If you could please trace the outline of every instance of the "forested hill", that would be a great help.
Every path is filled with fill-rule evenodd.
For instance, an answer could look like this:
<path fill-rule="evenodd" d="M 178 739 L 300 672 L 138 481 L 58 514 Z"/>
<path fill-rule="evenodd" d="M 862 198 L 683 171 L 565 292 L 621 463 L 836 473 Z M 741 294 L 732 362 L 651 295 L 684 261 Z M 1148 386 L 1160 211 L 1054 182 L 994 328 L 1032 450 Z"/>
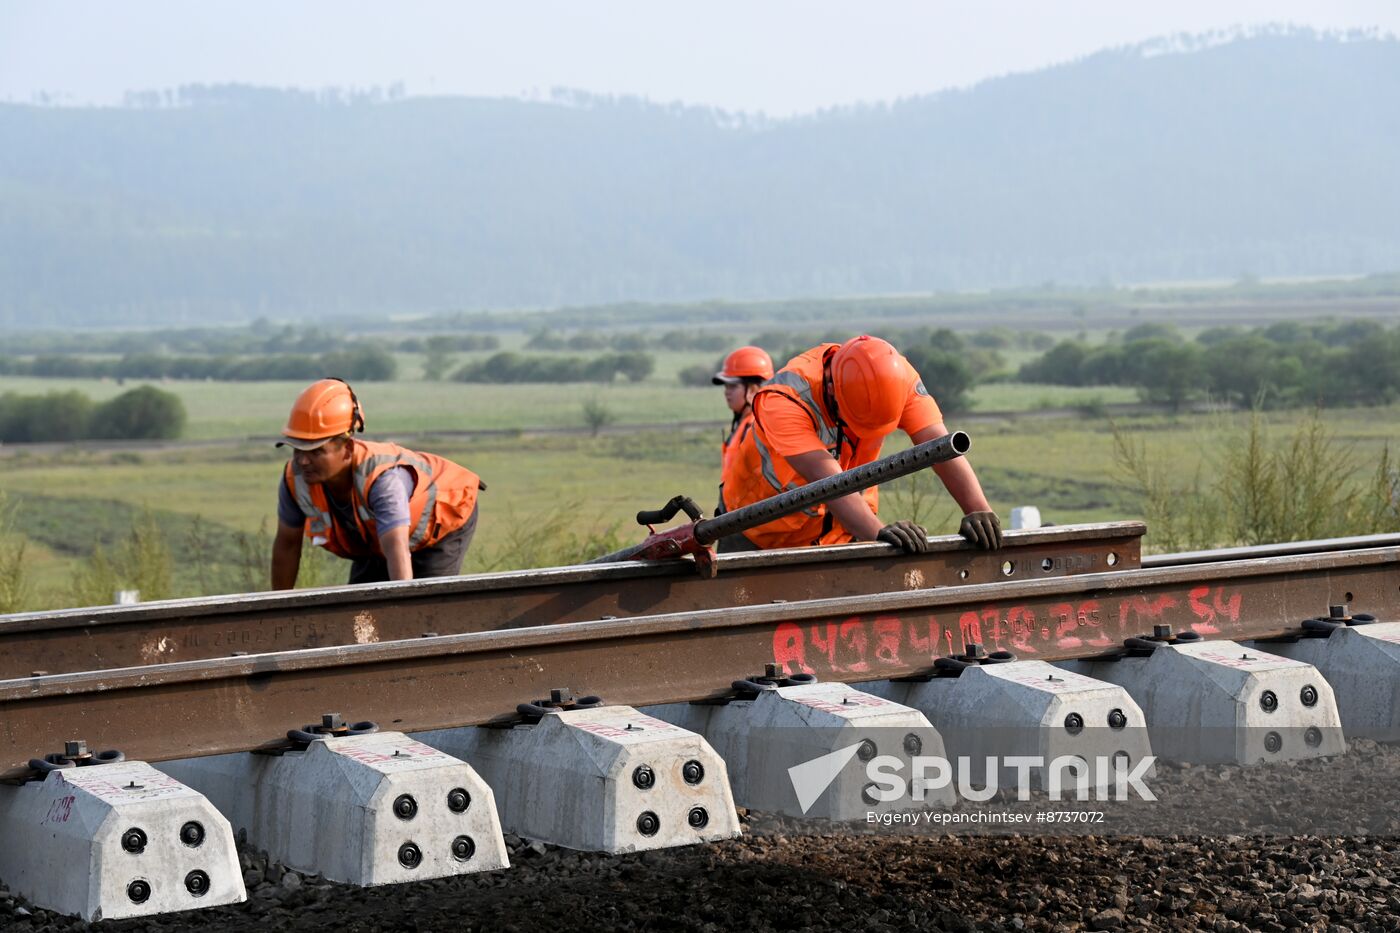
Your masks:
<path fill-rule="evenodd" d="M 771 122 L 700 109 L 568 96 L 552 101 L 328 96 L 245 88 L 186 88 L 148 105 L 101 109 L 0 105 L 0 325 L 13 327 L 372 314 L 643 300 L 883 293 L 1035 284 L 1370 272 L 1400 270 L 1400 41 L 1285 34 L 1256 36 L 1189 52 L 1111 51 L 1066 65 L 894 104 Z"/>

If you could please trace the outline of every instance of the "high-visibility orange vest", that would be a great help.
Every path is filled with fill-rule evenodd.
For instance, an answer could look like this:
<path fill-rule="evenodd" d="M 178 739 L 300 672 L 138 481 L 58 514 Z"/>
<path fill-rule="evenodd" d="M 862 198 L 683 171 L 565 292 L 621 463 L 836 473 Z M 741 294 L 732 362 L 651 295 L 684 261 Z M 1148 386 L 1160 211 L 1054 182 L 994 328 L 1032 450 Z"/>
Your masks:
<path fill-rule="evenodd" d="M 766 397 L 782 396 L 805 409 L 824 448 L 838 461 L 842 471 L 878 459 L 883 438 L 857 439 L 831 420 L 824 394 L 824 367 L 841 344 L 822 344 L 794 358 L 760 389 L 754 400 L 755 429 L 751 434 L 757 469 L 735 470 L 734 480 L 726 482 L 725 503 L 731 510 L 804 485 L 806 481 L 779 455 L 770 451 L 763 431 L 761 405 L 771 403 Z M 855 538 L 828 514 L 824 504 L 782 517 L 745 533 L 751 542 L 764 549 L 847 543 Z M 869 487 L 862 494 L 872 510 L 878 513 L 878 487 Z"/>
<path fill-rule="evenodd" d="M 413 551 L 431 546 L 466 523 L 474 510 L 481 482 L 476 474 L 454 462 L 433 454 L 414 451 L 392 444 L 353 439 L 351 509 L 360 541 L 346 534 L 328 500 L 322 484 L 304 481 L 293 457 L 285 470 L 285 481 L 306 518 L 305 533 L 310 540 L 344 559 L 383 555 L 367 495 L 371 486 L 386 470 L 401 466 L 413 471 L 415 486 L 409 501 L 409 550 Z"/>
<path fill-rule="evenodd" d="M 753 437 L 754 420 L 751 407 L 738 421 L 723 442 L 720 497 L 726 511 L 731 511 L 735 506 L 731 504 L 731 496 L 724 490 L 741 488 L 745 482 L 744 478 L 759 471 L 760 463 Z"/>
<path fill-rule="evenodd" d="M 752 410 L 750 406 L 741 417 L 737 418 L 730 432 L 723 440 L 722 453 L 722 478 L 731 468 L 731 464 L 744 446 L 748 435 L 753 430 L 753 415 Z"/>

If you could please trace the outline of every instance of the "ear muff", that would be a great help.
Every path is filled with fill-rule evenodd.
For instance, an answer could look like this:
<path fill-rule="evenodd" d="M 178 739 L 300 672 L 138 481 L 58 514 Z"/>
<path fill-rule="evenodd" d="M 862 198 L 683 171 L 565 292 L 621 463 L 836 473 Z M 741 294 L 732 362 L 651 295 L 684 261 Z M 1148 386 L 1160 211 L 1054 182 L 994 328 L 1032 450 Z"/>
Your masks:
<path fill-rule="evenodd" d="M 352 404 L 351 426 L 348 434 L 363 433 L 365 424 L 360 403 L 353 389 L 347 381 L 340 377 L 328 377 L 344 384 L 350 396 Z"/>

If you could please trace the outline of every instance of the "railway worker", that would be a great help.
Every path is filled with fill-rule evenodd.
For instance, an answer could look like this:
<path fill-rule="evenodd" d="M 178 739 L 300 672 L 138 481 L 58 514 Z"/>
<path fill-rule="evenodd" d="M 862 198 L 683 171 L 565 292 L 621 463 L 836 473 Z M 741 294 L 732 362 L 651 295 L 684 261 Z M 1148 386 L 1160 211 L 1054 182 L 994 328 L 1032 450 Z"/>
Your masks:
<path fill-rule="evenodd" d="M 719 372 L 713 378 L 713 384 L 724 386 L 724 399 L 733 415 L 730 430 L 723 440 L 720 494 L 716 514 L 726 511 L 724 487 L 741 471 L 756 469 L 758 461 L 751 434 L 753 428 L 752 401 L 760 386 L 774 375 L 772 359 L 766 351 L 756 346 L 746 346 L 735 350 L 726 357 Z M 757 550 L 755 546 L 741 535 L 733 535 L 720 539 L 716 549 L 722 553 Z"/>
<path fill-rule="evenodd" d="M 843 344 L 825 343 L 798 355 L 757 391 L 753 400 L 754 429 L 751 433 L 756 464 L 725 484 L 725 501 L 731 510 L 878 459 L 884 437 L 900 428 L 917 444 L 948 434 L 940 409 L 911 365 L 888 341 L 861 335 Z M 911 553 L 927 550 L 927 531 L 909 520 L 884 524 L 878 516 L 878 489 L 873 487 L 826 504 L 781 518 L 744 533 L 751 544 L 760 549 L 836 544 L 859 540 L 887 541 Z M 932 467 L 964 514 L 958 533 L 980 547 L 994 550 L 1001 546 L 1001 526 L 966 458 L 959 457 Z"/>
<path fill-rule="evenodd" d="M 364 416 L 355 393 L 343 379 L 322 379 L 304 390 L 295 401 L 278 445 L 294 449 L 278 487 L 278 526 L 272 549 L 271 588 L 291 589 L 296 583 L 304 537 L 351 562 L 348 582 L 352 584 L 456 575 L 459 571 L 477 523 L 477 492 L 485 487 L 474 473 L 438 455 L 410 450 L 391 443 L 369 442 L 353 435 L 364 430 Z"/>

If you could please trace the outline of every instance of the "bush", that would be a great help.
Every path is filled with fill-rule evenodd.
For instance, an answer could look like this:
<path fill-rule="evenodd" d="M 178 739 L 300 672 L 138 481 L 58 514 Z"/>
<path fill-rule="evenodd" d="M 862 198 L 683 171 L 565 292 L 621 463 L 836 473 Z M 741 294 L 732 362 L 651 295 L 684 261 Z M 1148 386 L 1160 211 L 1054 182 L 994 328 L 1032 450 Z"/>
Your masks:
<path fill-rule="evenodd" d="M 473 383 L 610 383 L 620 374 L 634 382 L 644 380 L 653 370 L 654 362 L 649 355 L 641 353 L 609 353 L 590 358 L 586 357 L 547 355 L 527 355 L 504 350 L 485 359 L 467 363 L 452 376 L 457 381 Z"/>
<path fill-rule="evenodd" d="M 715 366 L 700 364 L 683 368 L 678 373 L 678 380 L 682 386 L 689 387 L 709 388 L 713 385 L 712 381 L 715 373 L 719 371 L 721 365 Z"/>
<path fill-rule="evenodd" d="M 187 415 L 178 396 L 151 386 L 143 386 L 125 392 L 98 406 L 85 396 L 75 391 L 49 393 L 41 396 L 22 396 L 10 392 L 0 397 L 0 442 L 20 443 L 63 442 L 84 439 L 165 439 L 179 437 Z"/>
<path fill-rule="evenodd" d="M 117 590 L 137 590 L 142 602 L 168 598 L 172 591 L 172 555 L 165 536 L 151 511 L 146 510 L 138 521 L 133 524 L 125 538 L 110 553 L 100 546 L 92 554 L 87 565 L 74 580 L 74 591 L 84 605 L 106 605 L 114 602 Z"/>
<path fill-rule="evenodd" d="M 654 368 L 654 361 L 649 355 L 639 352 L 625 352 L 616 355 L 611 362 L 615 371 L 625 377 L 629 382 L 636 383 L 643 381 L 651 374 Z"/>
<path fill-rule="evenodd" d="M 1259 409 L 1254 411 L 1245 431 L 1227 423 L 1196 445 L 1204 453 L 1192 472 L 1182 471 L 1174 458 L 1160 456 L 1147 441 L 1137 441 L 1114 425 L 1115 461 L 1140 496 L 1154 551 L 1180 551 L 1400 531 L 1400 481 L 1386 447 L 1372 470 L 1358 462 L 1350 445 L 1339 441 L 1317 412 L 1298 422 L 1286 439 L 1273 436 Z"/>
<path fill-rule="evenodd" d="M 1251 330 L 1221 326 L 1202 331 L 1194 341 L 1186 342 L 1173 328 L 1148 323 L 1129 330 L 1122 341 L 1092 348 L 1080 340 L 1064 340 L 1019 370 L 1020 381 L 1069 385 L 1121 385 L 1138 387 L 1145 398 L 1179 407 L 1188 398 L 1206 395 L 1243 407 L 1292 407 L 1312 405 L 1386 404 L 1400 397 L 1400 329 L 1388 329 L 1375 320 L 1313 323 L 1285 322 Z"/>
<path fill-rule="evenodd" d="M 75 390 L 30 396 L 7 393 L 0 397 L 0 441 L 14 443 L 58 442 L 75 440 L 87 436 L 93 407 L 90 399 Z"/>
<path fill-rule="evenodd" d="M 0 614 L 19 612 L 26 608 L 31 594 L 31 582 L 28 575 L 28 565 L 25 560 L 27 541 L 21 534 L 21 524 L 16 518 L 16 505 L 9 502 L 5 493 L 0 490 Z"/>
<path fill-rule="evenodd" d="M 151 386 L 142 386 L 130 390 L 100 405 L 93 411 L 88 436 L 96 438 L 151 439 L 171 439 L 181 436 L 186 420 L 186 412 L 182 401 L 173 394 Z"/>
<path fill-rule="evenodd" d="M 426 354 L 423 366 L 424 379 L 428 381 L 440 381 L 446 374 L 452 360 L 452 338 L 433 337 L 428 340 L 425 346 Z"/>
<path fill-rule="evenodd" d="M 553 502 L 550 507 L 536 514 L 519 514 L 507 503 L 503 515 L 496 520 L 501 531 L 485 548 L 473 547 L 465 558 L 470 569 L 491 572 L 543 567 L 558 567 L 576 564 L 617 550 L 637 540 L 636 533 L 612 517 L 599 514 L 590 519 L 580 518 L 588 513 L 585 501 Z"/>
<path fill-rule="evenodd" d="M 393 379 L 396 372 L 396 362 L 390 352 L 377 344 L 360 344 L 316 356 L 302 352 L 279 352 L 243 357 L 228 355 L 180 356 L 145 351 L 130 353 L 115 361 L 74 356 L 42 356 L 30 361 L 7 358 L 0 359 L 0 373 L 42 377 L 140 379 L 210 379 L 236 381 L 293 381 L 314 380 L 326 372 L 336 372 L 346 379 L 362 381 L 385 381 Z M 316 341 L 301 340 L 312 345 Z"/>
<path fill-rule="evenodd" d="M 1057 385 L 1082 385 L 1084 363 L 1089 354 L 1089 347 L 1078 341 L 1067 340 L 1057 344 L 1039 358 L 1022 365 L 1017 378 L 1023 382 Z"/>
<path fill-rule="evenodd" d="M 920 375 L 927 390 L 945 412 L 965 411 L 969 406 L 971 389 L 975 382 L 972 372 L 961 354 L 950 350 L 939 349 L 931 344 L 910 349 L 905 356 Z"/>
<path fill-rule="evenodd" d="M 320 372 L 334 373 L 339 377 L 351 382 L 390 381 L 396 376 L 397 364 L 391 352 L 376 344 L 366 344 L 351 349 L 323 354 L 320 360 Z"/>
<path fill-rule="evenodd" d="M 592 436 L 596 436 L 602 427 L 612 423 L 616 420 L 616 416 L 606 404 L 596 396 L 584 400 L 582 411 L 585 424 L 589 427 Z"/>

